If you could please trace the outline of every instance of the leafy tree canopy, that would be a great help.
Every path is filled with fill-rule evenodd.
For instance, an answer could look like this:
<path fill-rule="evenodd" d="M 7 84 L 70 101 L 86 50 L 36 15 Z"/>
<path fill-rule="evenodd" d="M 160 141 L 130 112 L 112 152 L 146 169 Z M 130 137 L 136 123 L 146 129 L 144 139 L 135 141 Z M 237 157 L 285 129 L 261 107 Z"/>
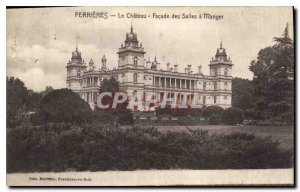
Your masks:
<path fill-rule="evenodd" d="M 59 89 L 50 92 L 42 99 L 39 110 L 39 114 L 44 122 L 74 122 L 81 123 L 91 121 L 92 115 L 92 111 L 88 103 L 81 99 L 79 95 L 72 91 L 68 89 Z"/>
<path fill-rule="evenodd" d="M 258 54 L 257 60 L 252 61 L 249 69 L 253 72 L 254 76 L 253 81 L 254 91 L 255 109 L 262 114 L 259 118 L 266 116 L 276 117 L 282 114 L 287 113 L 293 113 L 294 101 L 294 47 L 293 40 L 289 36 L 289 29 L 287 24 L 286 27 L 282 36 L 283 37 L 274 37 L 275 44 L 273 46 L 267 47 L 261 50 Z M 265 115 L 267 113 L 270 115 Z"/>

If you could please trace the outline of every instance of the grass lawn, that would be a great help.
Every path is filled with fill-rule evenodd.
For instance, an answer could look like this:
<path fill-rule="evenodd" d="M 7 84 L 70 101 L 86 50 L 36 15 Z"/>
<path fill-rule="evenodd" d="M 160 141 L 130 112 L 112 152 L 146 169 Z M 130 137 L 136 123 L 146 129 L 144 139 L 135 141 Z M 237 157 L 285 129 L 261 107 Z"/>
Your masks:
<path fill-rule="evenodd" d="M 242 126 L 220 125 L 202 125 L 200 126 L 155 126 L 158 130 L 162 132 L 173 131 L 187 131 L 187 128 L 194 130 L 198 129 L 207 130 L 209 133 L 214 134 L 212 133 L 219 134 L 228 134 L 236 132 L 248 133 L 252 133 L 256 135 L 256 136 L 265 137 L 271 136 L 273 140 L 276 140 L 280 142 L 281 147 L 288 149 L 293 149 L 294 143 L 294 127 L 292 126 L 256 126 L 252 125 Z"/>

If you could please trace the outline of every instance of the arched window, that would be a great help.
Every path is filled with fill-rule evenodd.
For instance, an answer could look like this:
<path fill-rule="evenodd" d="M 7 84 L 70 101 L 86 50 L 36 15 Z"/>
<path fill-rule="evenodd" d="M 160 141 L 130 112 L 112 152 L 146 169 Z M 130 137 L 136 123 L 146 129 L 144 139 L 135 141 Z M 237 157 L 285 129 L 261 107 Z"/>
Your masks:
<path fill-rule="evenodd" d="M 226 67 L 224 71 L 224 76 L 227 76 L 228 74 L 228 69 Z"/>
<path fill-rule="evenodd" d="M 138 77 L 136 73 L 134 73 L 134 83 L 137 83 L 138 79 L 136 78 Z"/>
<path fill-rule="evenodd" d="M 227 81 L 226 83 L 225 81 L 224 86 L 225 92 L 227 89 Z"/>
<path fill-rule="evenodd" d="M 203 85 L 203 90 L 207 89 L 206 88 L 206 82 L 204 82 Z"/>
<path fill-rule="evenodd" d="M 214 103 L 215 105 L 217 101 L 217 97 L 215 96 L 214 96 Z"/>
<path fill-rule="evenodd" d="M 203 96 L 203 104 L 206 104 L 206 96 Z"/>
<path fill-rule="evenodd" d="M 133 97 L 136 96 L 137 92 L 137 90 L 134 90 L 133 93 L 132 97 L 133 95 Z"/>
<path fill-rule="evenodd" d="M 214 82 L 214 90 L 217 90 L 217 82 Z"/>
<path fill-rule="evenodd" d="M 134 66 L 137 66 L 137 57 L 134 57 Z"/>
<path fill-rule="evenodd" d="M 77 77 L 81 77 L 81 71 L 79 69 L 77 72 Z"/>

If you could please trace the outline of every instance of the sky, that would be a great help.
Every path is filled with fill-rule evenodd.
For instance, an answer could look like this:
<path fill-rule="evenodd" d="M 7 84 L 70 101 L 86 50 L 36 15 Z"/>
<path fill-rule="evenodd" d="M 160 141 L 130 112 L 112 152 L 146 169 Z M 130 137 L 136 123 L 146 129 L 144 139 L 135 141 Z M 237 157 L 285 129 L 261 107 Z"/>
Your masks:
<path fill-rule="evenodd" d="M 177 63 L 179 71 L 183 72 L 187 65 L 192 65 L 192 70 L 197 73 L 197 67 L 201 64 L 204 74 L 209 75 L 209 62 L 219 46 L 221 41 L 233 63 L 233 76 L 249 79 L 253 77 L 252 72 L 248 69 L 251 61 L 256 59 L 260 49 L 274 44 L 273 37 L 281 36 L 287 23 L 289 23 L 290 37 L 293 37 L 293 7 L 169 7 L 72 7 L 67 8 L 46 8 L 24 9 L 7 9 L 7 68 L 7 76 L 17 77 L 23 81 L 28 88 L 37 91 L 43 91 L 47 85 L 56 88 L 66 88 L 66 63 L 71 59 L 71 55 L 77 45 L 86 63 L 92 58 L 98 69 L 101 64 L 101 59 L 104 53 L 108 61 L 106 66 L 110 69 L 116 68 L 118 59 L 117 51 L 125 39 L 126 33 L 130 32 L 131 23 L 139 41 L 146 51 L 145 58 L 153 60 L 156 54 L 157 59 L 161 64 L 162 68 L 166 68 L 166 63 L 171 63 L 171 67 Z M 151 17 L 154 12 L 158 15 L 167 14 L 171 16 L 175 14 L 181 15 L 182 13 L 196 15 L 207 13 L 213 15 L 223 15 L 223 19 L 216 20 L 212 19 L 160 19 Z M 108 18 L 85 18 L 75 17 L 75 12 L 103 12 L 107 13 Z M 146 14 L 147 19 L 138 18 L 126 18 L 126 13 Z M 125 18 L 118 18 L 118 14 L 124 14 Z M 115 18 L 109 15 L 116 15 Z"/>

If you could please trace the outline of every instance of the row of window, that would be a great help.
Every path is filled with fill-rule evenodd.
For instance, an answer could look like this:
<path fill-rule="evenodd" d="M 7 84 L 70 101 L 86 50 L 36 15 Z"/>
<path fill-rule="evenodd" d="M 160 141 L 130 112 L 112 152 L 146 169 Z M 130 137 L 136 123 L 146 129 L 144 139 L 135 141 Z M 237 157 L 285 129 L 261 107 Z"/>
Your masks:
<path fill-rule="evenodd" d="M 214 104 L 218 103 L 217 102 L 217 96 L 213 96 Z M 206 98 L 207 100 L 206 96 L 203 96 L 203 100 L 202 98 L 203 104 L 206 104 Z M 228 99 L 227 96 L 223 96 L 225 97 L 222 99 L 227 100 Z M 133 94 L 136 94 L 137 90 L 135 90 L 134 89 Z"/>

